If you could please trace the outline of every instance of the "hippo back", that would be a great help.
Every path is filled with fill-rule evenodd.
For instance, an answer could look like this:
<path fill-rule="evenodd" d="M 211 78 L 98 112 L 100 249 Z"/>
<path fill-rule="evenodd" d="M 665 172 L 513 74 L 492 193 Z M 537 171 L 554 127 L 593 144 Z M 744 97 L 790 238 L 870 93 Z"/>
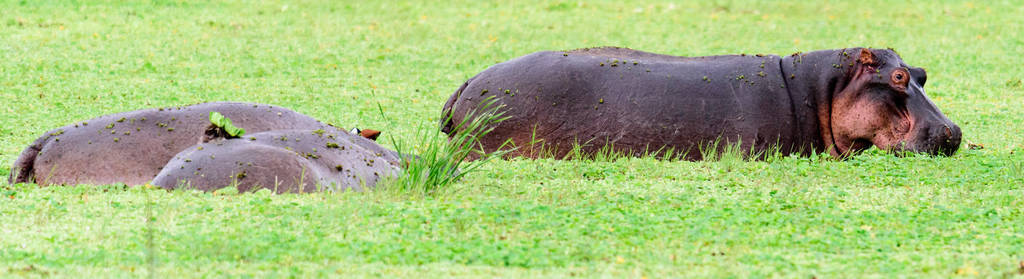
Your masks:
<path fill-rule="evenodd" d="M 196 144 L 209 124 L 208 116 L 211 111 L 216 111 L 233 120 L 235 124 L 251 133 L 281 129 L 321 129 L 329 126 L 312 118 L 282 107 L 250 103 L 217 102 L 178 107 L 148 109 L 108 115 L 76 123 L 49 131 L 24 150 L 13 165 L 9 183 L 35 182 L 41 185 L 58 184 L 99 184 L 122 183 L 133 185 L 143 184 L 152 179 L 172 156 L 187 147 Z"/>
<path fill-rule="evenodd" d="M 325 190 L 358 190 L 375 185 L 379 180 L 397 175 L 400 164 L 399 156 L 396 152 L 385 149 L 369 139 L 334 129 L 320 130 L 279 130 L 256 133 L 233 139 L 220 139 L 192 146 L 174 156 L 154 179 L 153 184 L 167 189 L 188 188 L 208 191 L 234 185 L 240 191 L 248 191 L 265 188 L 279 192 L 309 192 Z"/>

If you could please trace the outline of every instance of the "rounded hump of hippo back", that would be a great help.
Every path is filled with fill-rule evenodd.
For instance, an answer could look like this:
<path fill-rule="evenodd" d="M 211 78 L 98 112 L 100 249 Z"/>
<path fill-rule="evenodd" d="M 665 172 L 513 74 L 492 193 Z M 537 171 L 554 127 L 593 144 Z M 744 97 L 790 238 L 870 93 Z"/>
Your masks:
<path fill-rule="evenodd" d="M 251 134 L 239 138 L 213 141 L 189 147 L 171 159 L 153 181 L 154 185 L 169 189 L 185 187 L 207 191 L 233 186 L 240 191 L 250 191 L 264 188 L 280 192 L 307 192 L 327 190 L 358 190 L 376 185 L 381 179 L 397 175 L 400 163 L 397 153 L 381 147 L 371 140 L 336 129 L 320 129 L 316 130 L 279 130 Z"/>
<path fill-rule="evenodd" d="M 203 128 L 210 123 L 208 121 L 209 112 L 216 111 L 231 119 L 234 125 L 242 128 L 251 133 L 273 130 L 302 129 L 318 129 L 329 126 L 311 117 L 291 110 L 283 107 L 263 104 L 228 102 L 215 102 L 195 105 L 186 108 L 191 108 L 202 115 Z"/>
<path fill-rule="evenodd" d="M 121 183 L 137 185 L 149 182 L 174 155 L 199 141 L 209 123 L 210 111 L 216 111 L 231 119 L 235 125 L 251 133 L 283 129 L 320 129 L 328 126 L 310 117 L 282 107 L 261 104 L 230 102 L 213 102 L 180 107 L 153 108 L 107 115 L 75 123 L 49 131 L 22 152 L 12 169 L 18 169 L 18 173 L 10 178 L 12 183 L 34 181 L 40 185 L 59 184 L 102 184 Z"/>
<path fill-rule="evenodd" d="M 171 160 L 163 171 L 153 180 L 152 184 L 168 189 L 195 189 L 203 191 L 212 191 L 228 186 L 236 186 L 240 192 L 256 190 L 262 188 L 272 189 L 276 192 L 316 192 L 317 178 L 322 177 L 312 162 L 287 150 L 261 144 L 248 144 L 246 145 L 232 145 L 219 149 L 212 147 L 203 150 L 191 149 L 179 155 L 184 159 Z"/>

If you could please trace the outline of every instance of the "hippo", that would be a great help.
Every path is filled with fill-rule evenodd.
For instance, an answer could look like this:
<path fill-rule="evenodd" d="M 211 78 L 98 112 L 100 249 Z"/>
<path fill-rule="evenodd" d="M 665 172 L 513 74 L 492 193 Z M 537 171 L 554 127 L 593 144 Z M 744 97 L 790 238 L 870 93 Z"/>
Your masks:
<path fill-rule="evenodd" d="M 76 123 L 48 131 L 26 148 L 14 162 L 8 179 L 9 183 L 35 182 L 41 185 L 105 184 L 122 183 L 129 185 L 140 185 L 150 181 L 173 156 L 188 147 L 197 144 L 209 124 L 208 116 L 211 111 L 220 112 L 251 132 L 285 129 L 327 129 L 328 125 L 307 116 L 285 108 L 263 104 L 224 102 L 212 102 L 180 107 L 147 109 L 108 115 Z"/>
<path fill-rule="evenodd" d="M 361 190 L 376 185 L 380 180 L 397 176 L 400 170 L 400 156 L 394 151 L 383 148 L 367 137 L 328 127 L 315 130 L 278 130 L 247 134 L 237 138 L 212 138 L 205 142 L 187 148 L 175 155 L 153 179 L 152 184 L 167 189 L 185 188 L 206 191 L 216 190 L 228 186 L 235 186 L 239 192 L 269 189 L 279 193 L 289 192 L 298 193 L 324 191 Z"/>
<path fill-rule="evenodd" d="M 923 90 L 927 77 L 924 69 L 907 65 L 892 49 L 851 48 L 798 53 L 783 57 L 772 55 L 736 55 L 693 57 L 670 56 L 617 47 L 602 47 L 567 51 L 541 51 L 494 65 L 466 81 L 447 101 L 442 110 L 441 130 L 450 136 L 455 132 L 452 125 L 473 117 L 466 115 L 489 99 L 496 99 L 509 119 L 497 124 L 492 132 L 481 138 L 481 147 L 486 151 L 496 150 L 509 139 L 519 147 L 508 154 L 515 156 L 538 157 L 535 147 L 549 148 L 547 155 L 564 156 L 575 146 L 590 154 L 609 146 L 617 153 L 636 156 L 672 150 L 685 159 L 702 160 L 707 148 L 720 153 L 727 146 L 737 146 L 751 155 L 772 152 L 803 155 L 827 153 L 837 158 L 847 158 L 872 146 L 899 154 L 910 152 L 949 155 L 958 151 L 962 131 L 931 102 Z"/>

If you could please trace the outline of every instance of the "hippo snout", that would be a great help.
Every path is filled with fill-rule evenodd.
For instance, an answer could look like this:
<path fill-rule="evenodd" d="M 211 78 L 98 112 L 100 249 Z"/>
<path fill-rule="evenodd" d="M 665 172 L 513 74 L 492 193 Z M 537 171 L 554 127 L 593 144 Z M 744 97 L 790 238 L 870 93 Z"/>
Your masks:
<path fill-rule="evenodd" d="M 962 133 L 960 127 L 952 123 L 948 123 L 937 127 L 933 133 L 934 137 L 938 139 L 938 143 L 937 154 L 948 156 L 953 155 L 958 149 L 961 143 Z"/>
<path fill-rule="evenodd" d="M 911 148 L 906 151 L 920 152 L 935 155 L 948 156 L 952 156 L 959 148 L 961 141 L 962 134 L 960 128 L 956 125 L 949 122 L 945 123 L 934 125 L 926 129 L 925 133 L 921 133 L 916 143 L 909 144 Z"/>
<path fill-rule="evenodd" d="M 944 156 L 952 156 L 959 148 L 961 142 L 962 134 L 960 127 L 948 121 L 942 121 L 922 128 L 914 138 L 903 143 L 902 147 L 895 148 L 894 151 L 905 151 Z"/>

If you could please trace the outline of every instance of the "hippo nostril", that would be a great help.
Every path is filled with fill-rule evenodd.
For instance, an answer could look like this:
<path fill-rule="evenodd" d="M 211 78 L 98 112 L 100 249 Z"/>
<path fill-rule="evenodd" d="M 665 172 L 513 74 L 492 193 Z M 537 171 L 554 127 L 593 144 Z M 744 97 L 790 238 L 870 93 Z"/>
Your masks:
<path fill-rule="evenodd" d="M 945 133 L 947 137 L 947 138 L 951 138 L 953 135 L 951 130 L 949 126 L 947 125 L 943 125 L 945 129 Z"/>

